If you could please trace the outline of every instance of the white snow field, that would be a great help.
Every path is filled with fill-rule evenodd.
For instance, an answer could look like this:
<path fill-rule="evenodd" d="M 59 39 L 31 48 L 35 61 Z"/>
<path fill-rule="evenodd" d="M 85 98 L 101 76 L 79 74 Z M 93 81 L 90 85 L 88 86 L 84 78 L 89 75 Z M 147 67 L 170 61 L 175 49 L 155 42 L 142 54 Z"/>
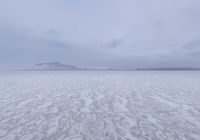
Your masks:
<path fill-rule="evenodd" d="M 1 72 L 0 77 L 0 140 L 200 140 L 200 72 L 166 71 L 74 71 L 20 71 L 16 72 Z"/>

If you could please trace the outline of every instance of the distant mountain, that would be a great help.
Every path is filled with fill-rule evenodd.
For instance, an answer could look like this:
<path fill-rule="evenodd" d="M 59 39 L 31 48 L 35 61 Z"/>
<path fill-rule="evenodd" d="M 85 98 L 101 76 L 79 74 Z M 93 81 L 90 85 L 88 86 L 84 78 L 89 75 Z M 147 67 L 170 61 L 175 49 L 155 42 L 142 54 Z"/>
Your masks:
<path fill-rule="evenodd" d="M 50 62 L 48 63 L 38 63 L 34 65 L 17 66 L 7 67 L 0 67 L 0 70 L 14 70 L 25 71 L 30 70 L 30 71 L 47 70 L 86 70 L 103 71 L 200 71 L 200 67 L 151 67 L 133 68 L 83 68 L 77 67 L 73 65 L 70 65 L 57 62 Z"/>
<path fill-rule="evenodd" d="M 72 65 L 64 64 L 57 62 L 52 62 L 48 63 L 37 63 L 35 68 L 43 69 L 52 70 L 74 70 L 81 69 L 77 67 Z"/>
<path fill-rule="evenodd" d="M 200 66 L 199 69 L 197 66 L 196 68 L 192 67 L 176 67 L 178 68 L 174 67 L 164 67 L 166 68 L 162 67 L 164 68 L 160 67 L 162 68 L 136 68 L 136 70 L 148 70 L 146 71 L 151 70 L 166 71 L 199 71 L 200 70 Z"/>

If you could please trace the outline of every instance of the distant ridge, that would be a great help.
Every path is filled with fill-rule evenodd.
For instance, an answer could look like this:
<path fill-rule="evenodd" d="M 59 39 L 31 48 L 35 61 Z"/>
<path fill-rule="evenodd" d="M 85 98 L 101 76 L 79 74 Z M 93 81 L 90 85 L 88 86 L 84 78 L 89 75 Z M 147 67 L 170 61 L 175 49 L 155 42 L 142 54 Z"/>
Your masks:
<path fill-rule="evenodd" d="M 34 65 L 36 65 L 36 69 L 37 67 L 41 69 L 54 70 L 74 70 L 81 69 L 77 67 L 72 65 L 64 64 L 57 62 L 52 62 L 48 63 L 38 63 Z"/>
<path fill-rule="evenodd" d="M 73 65 L 65 64 L 58 62 L 49 62 L 45 63 L 37 63 L 33 65 L 16 66 L 8 67 L 0 67 L 0 70 L 11 70 L 28 71 L 47 70 L 77 70 L 100 71 L 200 71 L 200 67 L 149 67 L 131 68 L 81 68 Z"/>
<path fill-rule="evenodd" d="M 199 71 L 200 70 L 200 66 L 199 69 L 197 66 L 196 68 L 192 67 L 162 67 L 158 68 L 136 68 L 136 70 L 148 70 L 146 71 L 151 70 L 166 71 Z"/>

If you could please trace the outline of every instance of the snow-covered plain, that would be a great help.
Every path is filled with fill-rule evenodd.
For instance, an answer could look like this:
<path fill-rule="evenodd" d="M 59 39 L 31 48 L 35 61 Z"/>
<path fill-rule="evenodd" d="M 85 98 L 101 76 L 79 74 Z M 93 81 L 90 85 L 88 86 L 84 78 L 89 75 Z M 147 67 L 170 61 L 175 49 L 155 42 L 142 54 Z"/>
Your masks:
<path fill-rule="evenodd" d="M 139 71 L 128 72 L 127 71 L 50 71 L 20 71 L 16 72 L 1 72 L 0 77 L 0 140 L 200 140 L 200 72 Z"/>

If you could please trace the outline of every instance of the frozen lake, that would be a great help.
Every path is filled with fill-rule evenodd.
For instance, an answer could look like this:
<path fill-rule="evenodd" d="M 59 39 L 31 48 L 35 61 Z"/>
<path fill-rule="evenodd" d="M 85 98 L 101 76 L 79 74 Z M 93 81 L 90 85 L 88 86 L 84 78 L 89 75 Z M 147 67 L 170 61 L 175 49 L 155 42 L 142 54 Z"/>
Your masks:
<path fill-rule="evenodd" d="M 17 72 L 1 72 L 0 77 L 0 140 L 200 140 L 200 72 L 192 72 L 166 71 L 108 71 L 25 71 L 27 72 L 19 71 Z"/>

